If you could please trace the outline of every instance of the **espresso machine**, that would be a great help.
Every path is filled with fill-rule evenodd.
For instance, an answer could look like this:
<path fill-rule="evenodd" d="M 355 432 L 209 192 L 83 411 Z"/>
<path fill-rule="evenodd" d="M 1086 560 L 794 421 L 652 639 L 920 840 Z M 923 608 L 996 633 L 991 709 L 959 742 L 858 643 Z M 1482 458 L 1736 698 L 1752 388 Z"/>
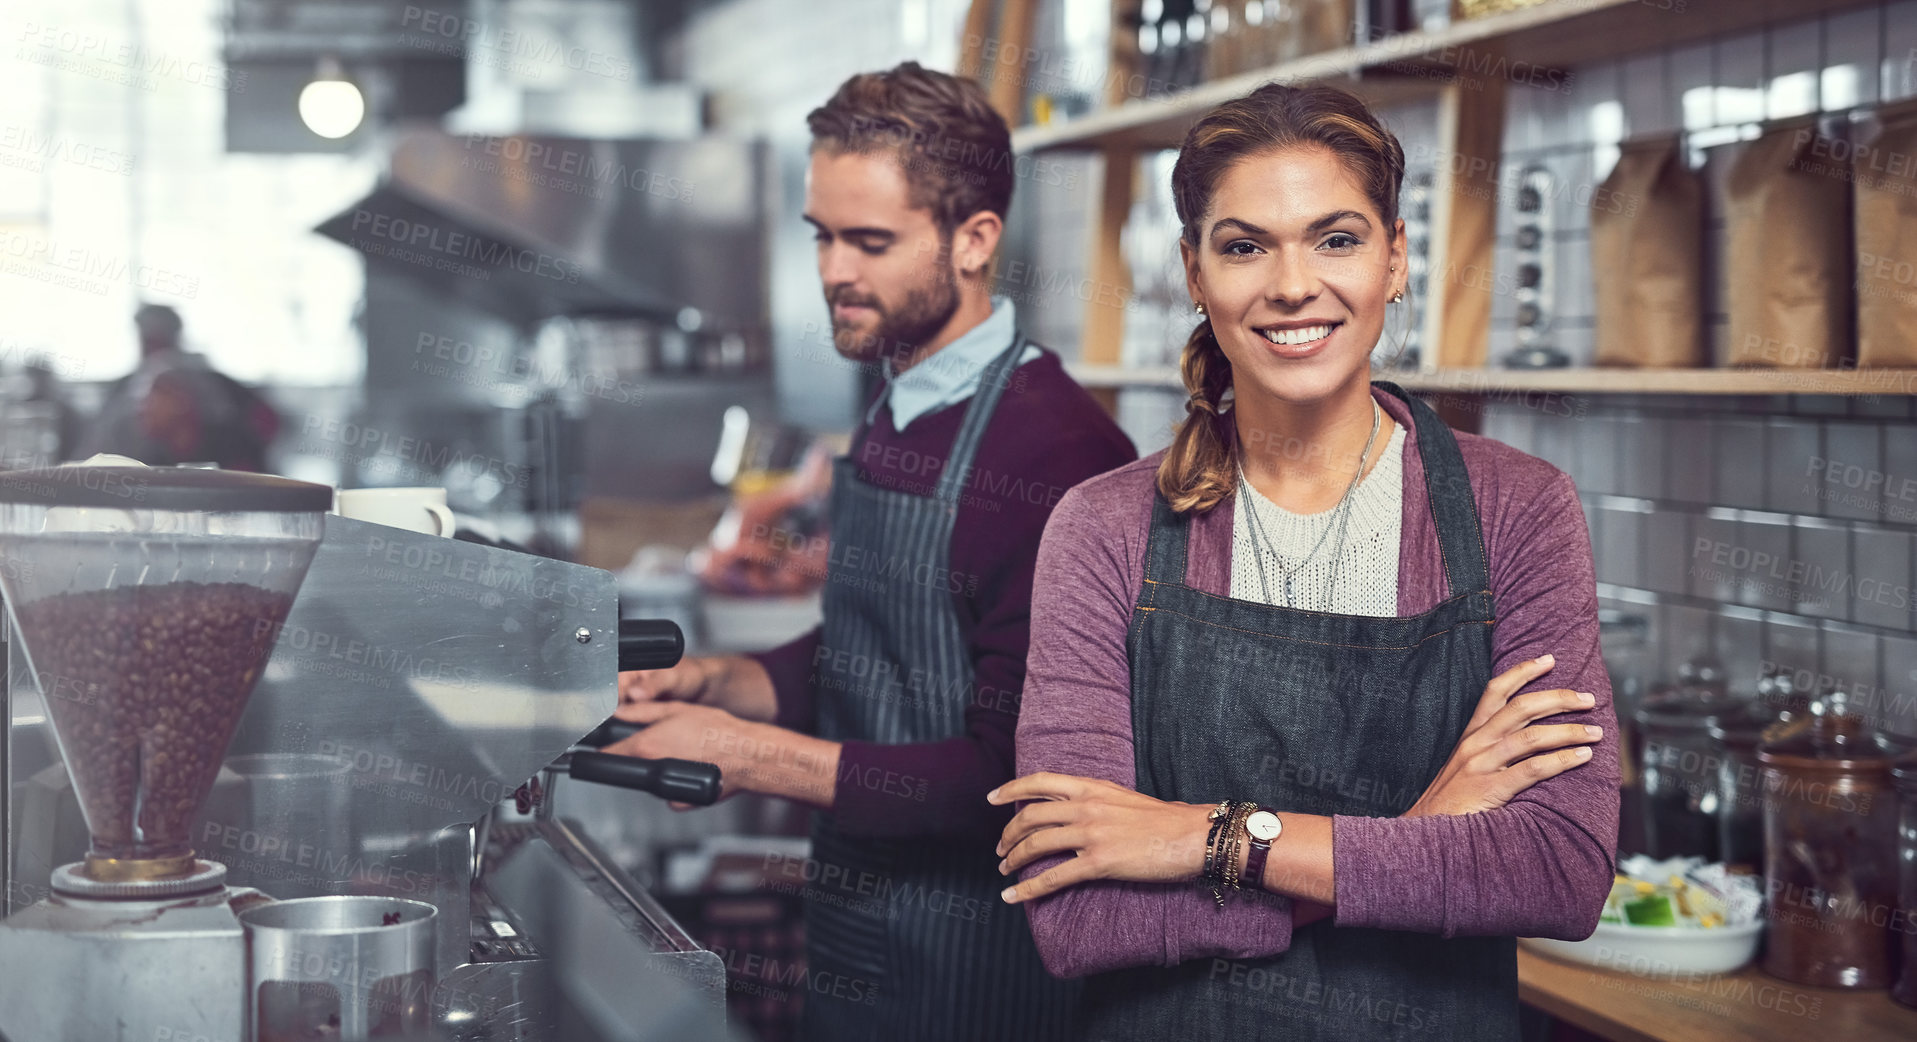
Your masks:
<path fill-rule="evenodd" d="M 383 1037 L 454 1039 L 719 1039 L 725 1037 L 723 960 L 698 945 L 554 803 L 558 778 L 569 776 L 704 804 L 718 795 L 712 765 L 606 756 L 585 746 L 608 737 L 618 671 L 675 663 L 683 642 L 671 623 L 621 620 L 611 574 L 496 547 L 328 516 L 331 488 L 269 476 L 177 468 L 70 466 L 0 474 L 0 587 L 10 626 L 0 763 L 5 919 L 0 921 L 0 1040 L 236 1041 L 258 1037 L 271 985 L 313 1023 L 296 1037 L 340 1037 L 340 997 L 259 977 L 254 921 L 296 922 L 302 902 L 382 900 L 431 936 L 422 942 L 428 987 L 407 993 Z"/>

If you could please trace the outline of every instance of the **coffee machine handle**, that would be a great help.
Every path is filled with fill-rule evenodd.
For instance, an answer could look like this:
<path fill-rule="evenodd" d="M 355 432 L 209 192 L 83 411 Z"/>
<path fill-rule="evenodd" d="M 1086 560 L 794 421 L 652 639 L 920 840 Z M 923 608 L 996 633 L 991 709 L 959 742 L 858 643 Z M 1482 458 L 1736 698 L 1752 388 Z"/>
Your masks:
<path fill-rule="evenodd" d="M 721 771 L 715 764 L 668 758 L 649 759 L 589 751 L 575 751 L 570 756 L 569 776 L 573 779 L 617 786 L 646 792 L 671 801 L 703 806 L 716 802 L 721 792 Z"/>
<path fill-rule="evenodd" d="M 622 672 L 668 668 L 678 663 L 684 654 L 684 637 L 678 625 L 674 621 L 663 619 L 620 619 L 619 624 L 618 655 L 618 670 Z"/>

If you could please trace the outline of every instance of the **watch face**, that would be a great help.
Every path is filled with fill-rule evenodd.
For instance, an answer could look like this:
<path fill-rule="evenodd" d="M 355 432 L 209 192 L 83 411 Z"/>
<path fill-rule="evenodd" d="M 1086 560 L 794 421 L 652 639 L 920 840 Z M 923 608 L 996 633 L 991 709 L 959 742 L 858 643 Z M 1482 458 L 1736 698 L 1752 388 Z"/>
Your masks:
<path fill-rule="evenodd" d="M 1252 838 L 1267 842 L 1276 839 L 1282 831 L 1282 823 L 1276 814 L 1268 811 L 1257 811 L 1246 819 L 1246 830 Z"/>

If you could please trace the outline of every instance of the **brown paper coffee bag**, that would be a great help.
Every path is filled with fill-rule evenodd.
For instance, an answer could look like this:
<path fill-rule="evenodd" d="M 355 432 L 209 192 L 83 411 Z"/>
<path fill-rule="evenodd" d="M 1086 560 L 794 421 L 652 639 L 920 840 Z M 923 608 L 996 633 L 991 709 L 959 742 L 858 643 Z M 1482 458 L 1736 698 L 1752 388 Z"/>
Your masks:
<path fill-rule="evenodd" d="M 1917 367 L 1917 104 L 1905 103 L 1878 111 L 1880 133 L 1855 149 L 1850 157 L 1854 175 L 1858 367 Z"/>
<path fill-rule="evenodd" d="M 1699 178 L 1688 168 L 1680 138 L 1672 136 L 1624 144 L 1616 167 L 1592 197 L 1591 230 L 1592 267 L 1596 294 L 1596 365 L 1631 367 L 1699 367 L 1707 364 L 1707 352 L 1702 335 L 1704 302 L 1702 283 L 1703 190 Z"/>
<path fill-rule="evenodd" d="M 1813 119 L 1776 126 L 1749 144 L 1733 163 L 1726 183 L 1725 304 L 1729 322 L 1726 364 L 1733 366 L 1816 368 L 1836 365 L 1849 357 L 1852 334 L 1850 172 L 1846 150 L 1818 132 Z"/>

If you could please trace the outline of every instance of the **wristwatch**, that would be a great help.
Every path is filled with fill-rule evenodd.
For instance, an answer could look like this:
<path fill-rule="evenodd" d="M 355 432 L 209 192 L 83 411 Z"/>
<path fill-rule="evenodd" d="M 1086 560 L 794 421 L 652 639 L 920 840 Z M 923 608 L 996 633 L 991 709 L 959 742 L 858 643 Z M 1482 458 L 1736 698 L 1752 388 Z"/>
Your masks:
<path fill-rule="evenodd" d="M 1249 849 L 1241 879 L 1253 887 L 1263 890 L 1263 872 L 1272 844 L 1282 833 L 1283 825 L 1276 813 L 1261 806 L 1245 819 L 1244 827 L 1249 839 Z"/>

